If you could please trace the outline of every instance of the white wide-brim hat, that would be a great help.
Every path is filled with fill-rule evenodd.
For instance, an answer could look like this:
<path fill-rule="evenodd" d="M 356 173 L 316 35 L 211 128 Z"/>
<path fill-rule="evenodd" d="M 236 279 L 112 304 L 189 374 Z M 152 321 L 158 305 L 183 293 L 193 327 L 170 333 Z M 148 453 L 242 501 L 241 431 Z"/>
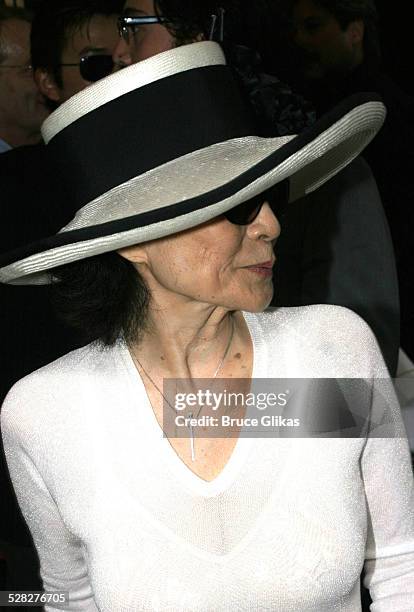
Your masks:
<path fill-rule="evenodd" d="M 315 190 L 353 160 L 378 132 L 385 118 L 385 107 L 375 94 L 359 94 L 349 98 L 300 135 L 266 138 L 257 136 L 249 113 L 232 71 L 227 65 L 220 46 L 212 42 L 200 42 L 176 48 L 124 69 L 92 85 L 67 101 L 45 121 L 42 130 L 49 158 L 59 176 L 65 209 L 59 211 L 60 218 L 64 215 L 67 223 L 55 234 L 0 255 L 0 281 L 15 284 L 42 284 L 50 282 L 53 268 L 78 260 L 177 233 L 208 221 L 286 179 L 290 182 L 290 202 Z"/>

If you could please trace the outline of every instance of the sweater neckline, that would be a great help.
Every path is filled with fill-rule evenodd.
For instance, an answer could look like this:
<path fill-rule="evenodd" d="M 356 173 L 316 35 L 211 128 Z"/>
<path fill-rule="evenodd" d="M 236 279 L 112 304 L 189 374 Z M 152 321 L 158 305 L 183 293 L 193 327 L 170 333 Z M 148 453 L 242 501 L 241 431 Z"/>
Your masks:
<path fill-rule="evenodd" d="M 212 481 L 207 481 L 196 474 L 183 462 L 173 448 L 158 422 L 148 397 L 145 386 L 126 345 L 122 343 L 121 348 L 123 359 L 127 369 L 132 386 L 132 390 L 145 399 L 141 405 L 145 422 L 148 427 L 144 435 L 149 434 L 153 440 L 153 447 L 161 456 L 162 462 L 171 473 L 172 477 L 177 479 L 186 488 L 198 495 L 209 497 L 216 496 L 228 489 L 236 479 L 247 458 L 251 447 L 255 440 L 240 435 L 229 459 L 219 474 Z M 267 345 L 257 315 L 243 312 L 243 316 L 249 331 L 253 346 L 253 362 L 252 379 L 266 376 L 267 352 Z"/>

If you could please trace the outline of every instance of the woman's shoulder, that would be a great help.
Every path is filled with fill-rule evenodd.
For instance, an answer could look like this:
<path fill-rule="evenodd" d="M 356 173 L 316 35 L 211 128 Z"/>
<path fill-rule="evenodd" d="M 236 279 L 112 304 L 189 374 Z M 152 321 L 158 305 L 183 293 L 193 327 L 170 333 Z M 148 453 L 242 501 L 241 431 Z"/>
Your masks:
<path fill-rule="evenodd" d="M 62 405 L 79 406 L 81 397 L 85 395 L 85 389 L 94 385 L 101 380 L 108 380 L 108 374 L 115 376 L 116 348 L 102 348 L 95 342 L 67 354 L 21 379 L 11 388 L 1 408 L 1 424 L 3 429 L 6 425 L 33 420 L 39 423 L 43 418 L 46 422 L 57 417 L 57 411 L 61 412 Z"/>
<path fill-rule="evenodd" d="M 333 305 L 309 305 L 311 306 L 280 308 L 272 308 L 262 313 L 248 316 L 248 322 L 265 341 L 273 356 L 283 354 L 292 357 L 292 363 L 296 363 L 300 372 L 312 373 L 316 376 L 353 377 L 382 377 L 388 375 L 376 339 L 367 323 L 357 314 L 347 308 Z"/>
<path fill-rule="evenodd" d="M 85 372 L 89 372 L 92 365 L 98 366 L 103 363 L 102 357 L 110 353 L 111 349 L 101 348 L 98 343 L 92 343 L 72 351 L 36 370 L 18 381 L 12 388 L 13 392 L 28 387 L 36 387 L 39 383 L 43 384 L 47 382 L 54 385 L 69 377 L 81 377 Z"/>
<path fill-rule="evenodd" d="M 265 311 L 257 314 L 249 314 L 248 316 L 256 319 L 257 324 L 271 333 L 279 333 L 285 329 L 299 331 L 305 330 L 312 335 L 318 337 L 321 330 L 324 330 L 325 334 L 332 332 L 335 337 L 342 333 L 353 334 L 366 333 L 369 337 L 372 333 L 369 327 L 361 317 L 351 310 L 345 307 L 326 304 L 313 305 L 296 307 L 269 308 Z"/>

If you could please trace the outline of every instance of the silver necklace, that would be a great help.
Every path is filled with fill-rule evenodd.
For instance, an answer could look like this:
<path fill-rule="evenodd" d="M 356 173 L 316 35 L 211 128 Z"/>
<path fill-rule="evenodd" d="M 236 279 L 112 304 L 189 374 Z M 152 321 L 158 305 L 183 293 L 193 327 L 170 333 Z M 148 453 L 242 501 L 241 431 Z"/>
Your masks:
<path fill-rule="evenodd" d="M 131 346 L 131 350 L 136 361 L 143 372 L 168 405 L 177 416 L 177 410 L 173 407 L 164 394 L 141 363 Z M 212 377 L 214 380 L 221 370 L 222 367 L 230 349 L 234 334 L 234 320 L 231 316 L 232 325 L 228 341 L 223 355 Z M 196 458 L 195 453 L 195 449 L 194 430 L 192 425 L 188 425 L 190 437 L 191 460 L 194 462 Z M 193 419 L 193 413 L 189 413 L 189 419 Z M 201 406 L 196 417 L 197 419 L 202 409 Z"/>

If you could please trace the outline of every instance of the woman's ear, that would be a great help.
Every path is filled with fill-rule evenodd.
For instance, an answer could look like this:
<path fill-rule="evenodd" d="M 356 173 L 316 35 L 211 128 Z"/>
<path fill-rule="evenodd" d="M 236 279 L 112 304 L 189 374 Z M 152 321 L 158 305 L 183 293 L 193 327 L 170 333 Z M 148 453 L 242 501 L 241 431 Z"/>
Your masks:
<path fill-rule="evenodd" d="M 148 263 L 148 258 L 147 253 L 145 249 L 142 245 L 134 245 L 125 247 L 117 251 L 119 255 L 134 264 Z"/>
<path fill-rule="evenodd" d="M 351 38 L 352 45 L 358 45 L 362 46 L 363 44 L 365 32 L 365 25 L 362 19 L 357 19 L 349 24 L 348 29 L 349 34 Z"/>
<path fill-rule="evenodd" d="M 34 73 L 34 79 L 37 86 L 40 92 L 48 99 L 54 102 L 61 102 L 61 93 L 59 88 L 53 76 L 47 69 L 37 68 Z"/>

